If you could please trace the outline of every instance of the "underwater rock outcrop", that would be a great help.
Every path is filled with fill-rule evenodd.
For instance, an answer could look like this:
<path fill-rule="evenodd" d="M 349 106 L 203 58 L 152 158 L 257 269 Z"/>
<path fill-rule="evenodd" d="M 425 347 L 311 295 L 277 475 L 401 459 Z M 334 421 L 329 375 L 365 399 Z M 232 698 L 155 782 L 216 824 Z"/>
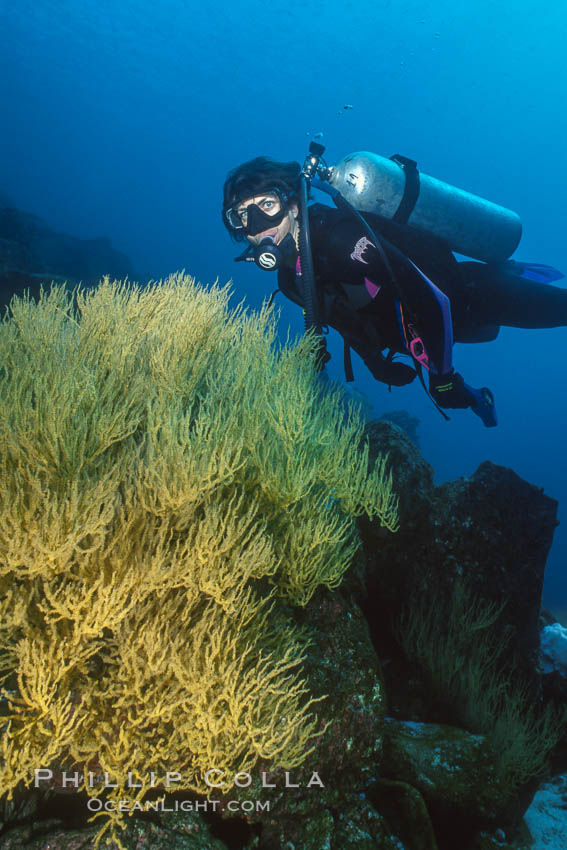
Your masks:
<path fill-rule="evenodd" d="M 368 596 L 373 606 L 368 618 L 380 630 L 380 623 L 396 617 L 408 601 L 408 587 L 419 587 L 423 593 L 433 589 L 439 601 L 451 589 L 457 576 L 463 576 L 468 582 L 471 592 L 496 605 L 504 605 L 503 618 L 513 659 L 527 676 L 536 664 L 539 645 L 539 618 L 546 561 L 557 524 L 557 502 L 543 493 L 542 489 L 525 482 L 511 470 L 488 462 L 483 463 L 472 476 L 434 487 L 432 470 L 400 429 L 380 421 L 369 425 L 368 432 L 372 442 L 389 452 L 400 497 L 400 532 L 394 541 L 389 540 L 375 527 L 362 520 L 361 527 L 368 563 Z"/>
<path fill-rule="evenodd" d="M 41 286 L 48 289 L 52 280 L 94 284 L 104 275 L 117 279 L 133 276 L 133 266 L 127 256 L 113 247 L 107 238 L 84 239 L 56 232 L 39 217 L 2 203 L 0 198 L 0 308 L 5 307 L 14 294 L 19 295 L 28 290 L 33 296 L 38 296 Z"/>
<path fill-rule="evenodd" d="M 539 619 L 545 564 L 555 529 L 557 502 L 507 469 L 484 462 L 473 476 L 434 487 L 430 469 L 403 433 L 383 422 L 369 424 L 370 437 L 395 459 L 396 482 L 400 492 L 400 530 L 394 546 L 364 517 L 360 522 L 367 561 L 367 589 L 361 600 L 383 668 L 390 713 L 399 721 L 419 722 L 427 739 L 439 723 L 481 736 L 487 752 L 494 747 L 492 788 L 494 805 L 491 814 L 466 798 L 433 802 L 430 786 L 428 804 L 439 840 L 445 846 L 465 845 L 463 831 L 472 840 L 474 833 L 503 826 L 509 835 L 520 829 L 522 816 L 534 794 L 548 758 L 565 732 L 565 715 L 543 699 L 541 672 L 538 665 Z M 390 748 L 387 774 L 408 780 L 407 762 L 402 749 Z M 423 748 L 422 759 L 436 761 L 436 749 Z M 396 767 L 395 752 L 401 757 Z"/>
<path fill-rule="evenodd" d="M 493 821 L 501 815 L 509 801 L 509 789 L 504 786 L 495 768 L 496 755 L 487 736 L 471 734 L 462 729 L 442 724 L 401 721 L 388 716 L 385 722 L 384 736 L 385 742 L 381 770 L 384 776 L 393 776 L 409 784 L 421 792 L 429 808 L 437 811 L 439 818 L 447 815 L 458 816 L 462 823 L 468 821 Z"/>

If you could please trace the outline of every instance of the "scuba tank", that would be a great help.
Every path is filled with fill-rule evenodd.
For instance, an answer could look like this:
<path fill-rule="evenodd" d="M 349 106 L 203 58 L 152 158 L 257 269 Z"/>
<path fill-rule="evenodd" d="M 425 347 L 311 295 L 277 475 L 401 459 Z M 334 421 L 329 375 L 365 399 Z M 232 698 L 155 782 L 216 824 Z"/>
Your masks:
<path fill-rule="evenodd" d="M 484 262 L 502 262 L 512 255 L 519 243 L 522 231 L 521 221 L 516 213 L 451 185 L 419 172 L 415 162 L 400 155 L 388 159 L 369 152 L 357 152 L 348 155 L 335 166 L 327 170 L 326 179 L 359 211 L 375 213 L 385 218 L 423 230 L 445 240 L 453 251 Z"/>

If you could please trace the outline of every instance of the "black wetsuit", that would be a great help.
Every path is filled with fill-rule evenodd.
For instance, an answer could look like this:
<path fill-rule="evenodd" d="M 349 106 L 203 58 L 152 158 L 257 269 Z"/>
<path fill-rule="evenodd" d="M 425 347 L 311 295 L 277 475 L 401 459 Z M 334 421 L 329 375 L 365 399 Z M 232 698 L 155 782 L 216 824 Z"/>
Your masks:
<path fill-rule="evenodd" d="M 338 330 L 347 344 L 360 354 L 375 377 L 387 383 L 401 383 L 389 367 L 396 366 L 382 356 L 381 351 L 408 352 L 408 326 L 424 342 L 430 373 L 445 374 L 451 370 L 452 342 L 479 342 L 494 339 L 502 325 L 527 328 L 543 328 L 567 325 L 567 290 L 523 279 L 509 270 L 514 266 L 457 261 L 445 241 L 418 230 L 369 213 L 364 214 L 371 227 L 384 239 L 383 247 L 400 286 L 395 292 L 381 255 L 369 239 L 360 222 L 351 214 L 316 203 L 309 208 L 312 251 L 321 322 Z M 279 287 L 291 300 L 303 305 L 301 286 L 294 269 L 286 268 L 279 271 Z"/>

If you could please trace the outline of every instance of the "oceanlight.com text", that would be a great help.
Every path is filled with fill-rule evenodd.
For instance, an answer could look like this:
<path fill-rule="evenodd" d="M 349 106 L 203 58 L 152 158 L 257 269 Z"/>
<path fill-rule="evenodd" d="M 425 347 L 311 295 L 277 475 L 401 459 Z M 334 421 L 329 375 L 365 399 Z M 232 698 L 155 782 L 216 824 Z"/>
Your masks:
<path fill-rule="evenodd" d="M 86 804 L 90 812 L 157 812 L 161 813 L 168 812 L 213 812 L 220 811 L 221 802 L 217 800 L 180 800 L 166 801 L 162 800 L 138 802 L 134 802 L 126 800 L 108 800 L 104 801 L 98 798 L 90 798 Z M 231 800 L 221 806 L 231 812 L 242 812 L 248 814 L 254 812 L 270 812 L 270 802 L 257 800 Z"/>

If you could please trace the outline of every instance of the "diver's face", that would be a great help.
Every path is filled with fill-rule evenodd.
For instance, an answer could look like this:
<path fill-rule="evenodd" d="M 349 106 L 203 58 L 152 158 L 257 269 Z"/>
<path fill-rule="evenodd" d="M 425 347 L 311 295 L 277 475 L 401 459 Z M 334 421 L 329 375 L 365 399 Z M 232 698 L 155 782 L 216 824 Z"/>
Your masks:
<path fill-rule="evenodd" d="M 289 210 L 280 223 L 271 228 L 269 226 L 263 231 L 254 235 L 245 234 L 251 245 L 258 245 L 265 237 L 271 237 L 275 244 L 280 244 L 290 231 L 295 238 L 297 227 L 298 206 L 292 203 Z M 267 193 L 247 199 L 238 204 L 237 212 L 244 226 L 247 227 L 247 208 L 252 204 L 256 204 L 263 213 L 269 216 L 277 216 L 282 209 L 280 200 L 276 194 Z"/>

